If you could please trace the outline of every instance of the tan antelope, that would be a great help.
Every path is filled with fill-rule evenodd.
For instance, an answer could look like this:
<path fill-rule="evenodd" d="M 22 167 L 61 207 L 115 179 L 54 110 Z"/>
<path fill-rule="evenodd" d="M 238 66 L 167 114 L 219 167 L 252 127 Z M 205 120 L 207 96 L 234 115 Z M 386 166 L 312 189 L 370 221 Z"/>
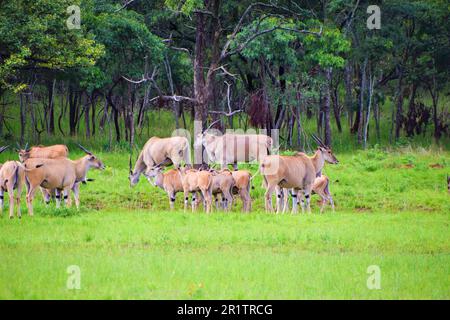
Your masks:
<path fill-rule="evenodd" d="M 176 193 L 184 191 L 182 183 L 181 174 L 179 169 L 171 169 L 164 173 L 162 172 L 163 168 L 158 165 L 146 171 L 144 174 L 150 183 L 162 189 L 168 194 L 169 200 L 170 209 L 174 209 L 174 205 L 176 198 Z"/>
<path fill-rule="evenodd" d="M 79 183 L 87 181 L 86 175 L 89 169 L 92 168 L 103 170 L 105 167 L 102 161 L 89 151 L 80 145 L 79 146 L 85 151 L 86 155 L 80 159 L 72 160 L 65 158 L 52 159 L 38 158 L 31 158 L 25 161 L 24 166 L 29 170 L 25 172 L 25 180 L 27 187 L 27 206 L 31 215 L 33 211 L 32 203 L 36 190 L 40 186 L 46 189 L 55 189 L 56 204 L 59 209 L 62 192 L 66 205 L 70 206 L 69 191 L 73 190 L 75 201 L 77 208 L 79 207 Z M 41 163 L 42 167 L 35 167 Z"/>
<path fill-rule="evenodd" d="M 189 198 L 189 193 L 193 194 L 192 195 L 192 211 L 195 211 L 198 202 L 195 196 L 197 193 L 201 193 L 201 197 L 203 198 L 206 213 L 211 213 L 212 197 L 212 173 L 208 171 L 201 171 L 193 169 L 185 169 L 181 170 L 183 190 L 184 194 L 184 208 L 185 212 L 187 209 Z"/>
<path fill-rule="evenodd" d="M 17 207 L 17 215 L 20 219 L 21 215 L 20 204 L 20 197 L 22 189 L 23 184 L 24 170 L 20 165 L 20 163 L 13 161 L 8 161 L 3 164 L 0 164 L 0 209 L 2 214 L 4 207 L 4 191 L 8 192 L 9 196 L 9 218 L 14 218 L 14 204 L 16 201 Z M 0 153 L 6 150 L 10 146 L 2 146 L 0 149 Z M 15 198 L 14 196 L 14 190 L 18 190 Z"/>
<path fill-rule="evenodd" d="M 250 192 L 252 176 L 250 172 L 246 170 L 238 170 L 236 171 L 232 171 L 232 175 L 234 180 L 233 194 L 239 194 L 239 195 L 243 203 L 242 211 L 246 212 L 251 212 L 251 201 Z"/>
<path fill-rule="evenodd" d="M 28 147 L 28 142 L 24 149 L 18 149 L 19 158 L 22 163 L 31 158 L 49 158 L 51 159 L 63 157 L 66 158 L 68 157 L 69 151 L 66 145 L 61 144 L 49 146 L 33 146 L 30 150 Z"/>
<path fill-rule="evenodd" d="M 322 141 L 317 137 L 313 136 L 319 146 L 314 155 L 310 157 L 305 154 L 300 152 L 295 155 L 291 156 L 271 155 L 266 157 L 262 162 L 260 166 L 260 171 L 263 176 L 266 189 L 265 198 L 265 205 L 266 211 L 273 211 L 272 202 L 272 193 L 276 190 L 282 188 L 287 188 L 292 189 L 292 194 L 296 195 L 299 190 L 302 191 L 306 199 L 306 208 L 311 213 L 310 204 L 310 197 L 315 177 L 320 174 L 325 162 L 337 164 L 338 162 L 331 149 L 324 145 Z M 281 212 L 281 192 L 279 190 L 277 202 L 277 212 Z M 294 201 L 292 211 L 297 212 L 296 200 Z M 303 204 L 302 212 L 305 208 Z"/>
<path fill-rule="evenodd" d="M 44 146 L 40 145 L 31 147 L 31 149 L 28 148 L 28 142 L 22 150 L 19 145 L 17 150 L 19 157 L 20 162 L 24 163 L 23 162 L 31 158 L 48 158 L 52 159 L 59 158 L 68 158 L 69 153 L 68 146 L 60 144 L 48 146 Z M 48 204 L 50 201 L 52 194 L 55 194 L 55 190 L 48 190 L 40 187 L 43 197 L 45 203 Z"/>
<path fill-rule="evenodd" d="M 223 169 L 219 171 L 214 170 L 210 171 L 212 174 L 212 193 L 214 196 L 216 205 L 216 209 L 219 209 L 218 198 L 219 194 L 221 197 L 221 207 L 227 211 L 231 210 L 232 206 L 233 198 L 232 193 L 232 189 L 234 186 L 234 179 L 232 174 L 230 170 L 226 169 Z"/>
<path fill-rule="evenodd" d="M 221 136 L 211 134 L 206 131 L 197 135 L 194 145 L 197 148 L 204 146 L 210 162 L 219 163 L 222 169 L 226 168 L 231 163 L 236 171 L 237 169 L 237 163 L 242 162 L 261 161 L 269 154 L 273 144 L 272 138 L 266 135 L 260 134 L 231 134 L 227 133 Z"/>
<path fill-rule="evenodd" d="M 316 194 L 320 196 L 321 202 L 320 213 L 323 213 L 324 208 L 327 202 L 329 202 L 332 208 L 332 211 L 335 212 L 335 208 L 333 199 L 331 194 L 329 190 L 329 185 L 330 181 L 328 177 L 324 175 L 319 176 L 321 177 L 316 177 L 312 187 L 312 194 Z M 289 195 L 288 189 L 283 189 L 283 199 L 284 197 L 283 213 L 288 211 L 289 207 Z M 302 192 L 298 190 L 297 195 L 291 195 L 293 200 L 291 201 L 297 201 L 297 205 L 302 203 L 304 201 L 302 196 Z"/>
<path fill-rule="evenodd" d="M 9 198 L 9 217 L 11 220 L 14 216 L 14 202 L 17 206 L 17 216 L 21 219 L 20 198 L 21 194 L 24 180 L 24 169 L 20 162 L 16 161 L 7 161 L 1 166 L 0 171 L 0 204 L 1 212 L 3 212 L 4 206 L 4 191 L 8 192 Z M 14 195 L 14 190 L 17 190 L 15 198 Z"/>
<path fill-rule="evenodd" d="M 152 137 L 147 141 L 139 155 L 139 156 L 132 171 L 131 156 L 129 166 L 130 172 L 129 174 L 130 186 L 133 186 L 138 183 L 140 175 L 146 171 L 159 164 L 162 165 L 173 163 L 175 168 L 179 168 L 182 162 L 190 166 L 190 145 L 188 139 L 185 137 L 172 137 L 166 138 Z"/>

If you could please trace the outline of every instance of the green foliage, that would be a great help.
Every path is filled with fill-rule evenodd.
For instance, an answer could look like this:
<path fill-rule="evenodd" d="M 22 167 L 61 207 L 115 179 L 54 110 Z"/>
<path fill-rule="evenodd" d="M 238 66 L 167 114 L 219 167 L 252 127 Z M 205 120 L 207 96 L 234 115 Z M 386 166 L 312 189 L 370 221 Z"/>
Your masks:
<path fill-rule="evenodd" d="M 341 54 L 348 52 L 350 48 L 350 42 L 342 34 L 338 29 L 334 28 L 333 29 L 325 28 L 321 37 L 317 37 L 312 35 L 307 35 L 305 38 L 304 45 L 306 49 L 306 58 L 318 63 L 321 67 L 326 68 L 332 67 L 335 68 L 341 68 L 345 65 L 345 61 Z"/>
<path fill-rule="evenodd" d="M 67 6 L 80 4 L 80 2 L 65 0 L 40 0 L 36 1 L 20 0 L 3 3 L 0 12 L 0 32 L 2 36 L 0 40 L 1 55 L 0 62 L 0 83 L 3 87 L 12 88 L 17 91 L 23 88 L 23 83 L 15 80 L 18 70 L 35 67 L 44 69 L 67 70 L 73 68 L 83 68 L 93 66 L 98 58 L 104 54 L 104 47 L 93 40 L 92 35 L 82 30 L 69 30 L 66 26 L 67 15 L 66 10 Z"/>
<path fill-rule="evenodd" d="M 186 0 L 182 1 L 172 0 L 165 0 L 165 3 L 168 8 L 172 10 L 179 11 L 186 15 L 190 15 L 195 9 L 200 9 L 204 8 L 204 1 L 200 0 Z"/>

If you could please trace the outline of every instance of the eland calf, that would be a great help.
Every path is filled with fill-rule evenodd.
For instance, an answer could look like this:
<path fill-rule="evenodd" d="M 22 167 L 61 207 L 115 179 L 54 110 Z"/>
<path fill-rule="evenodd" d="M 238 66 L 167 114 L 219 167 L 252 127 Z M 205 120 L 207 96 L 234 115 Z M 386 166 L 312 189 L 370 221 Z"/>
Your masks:
<path fill-rule="evenodd" d="M 232 189 L 234 186 L 234 179 L 231 171 L 227 169 L 223 169 L 219 171 L 210 171 L 212 174 L 212 193 L 215 197 L 216 209 L 220 208 L 219 207 L 218 202 L 218 195 L 221 195 L 221 203 L 222 201 L 221 207 L 227 211 L 231 210 L 232 206 L 233 198 L 232 193 Z"/>
<path fill-rule="evenodd" d="M 234 185 L 232 190 L 234 195 L 238 193 L 243 203 L 242 211 L 246 212 L 251 212 L 251 201 L 250 192 L 252 176 L 250 172 L 246 170 L 238 170 L 236 171 L 232 171 L 232 175 L 234 180 Z"/>
<path fill-rule="evenodd" d="M 151 168 L 144 173 L 149 182 L 153 185 L 158 187 L 162 189 L 168 194 L 169 200 L 170 209 L 174 209 L 174 205 L 176 198 L 176 193 L 184 191 L 182 182 L 181 173 L 179 169 L 171 169 L 163 174 L 162 170 L 163 170 L 161 166 L 156 166 Z"/>
<path fill-rule="evenodd" d="M 208 171 L 201 171 L 193 169 L 185 169 L 181 170 L 183 190 L 184 194 L 184 208 L 185 212 L 187 209 L 189 198 L 189 193 L 193 194 L 192 195 L 192 211 L 196 210 L 197 204 L 197 200 L 195 196 L 197 193 L 201 193 L 201 197 L 203 198 L 206 213 L 211 213 L 212 197 L 212 173 Z"/>

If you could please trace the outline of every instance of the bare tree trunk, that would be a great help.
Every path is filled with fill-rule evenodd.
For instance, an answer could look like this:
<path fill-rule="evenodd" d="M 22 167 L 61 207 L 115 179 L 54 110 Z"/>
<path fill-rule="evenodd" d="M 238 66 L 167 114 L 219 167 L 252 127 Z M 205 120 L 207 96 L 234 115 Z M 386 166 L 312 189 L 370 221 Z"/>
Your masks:
<path fill-rule="evenodd" d="M 352 67 L 350 63 L 346 63 L 348 64 L 345 67 L 344 73 L 345 93 L 345 106 L 348 113 L 348 120 L 350 129 L 353 123 L 353 109 L 352 88 Z"/>
<path fill-rule="evenodd" d="M 56 78 L 50 83 L 48 83 L 48 105 L 49 109 L 48 116 L 49 121 L 48 122 L 48 133 L 53 136 L 55 129 L 54 118 L 54 95 L 56 82 Z"/>
<path fill-rule="evenodd" d="M 324 114 L 324 129 L 325 143 L 326 145 L 331 147 L 332 143 L 332 135 L 330 121 L 330 114 L 331 94 L 331 90 L 332 72 L 332 68 L 327 68 L 326 73 L 327 84 L 326 87 L 325 97 L 324 110 L 323 108 Z"/>
<path fill-rule="evenodd" d="M 439 93 L 437 89 L 436 79 L 435 74 L 433 74 L 432 79 L 432 83 L 428 86 L 430 94 L 432 98 L 433 108 L 433 113 L 434 133 L 434 137 L 437 144 L 439 140 L 441 135 L 439 124 L 438 115 L 438 107 Z"/>
<path fill-rule="evenodd" d="M 174 82 L 173 84 L 172 72 L 169 60 L 166 54 L 164 61 L 164 64 L 170 88 L 171 96 L 175 95 Z M 172 100 L 171 102 L 175 120 L 176 129 L 180 128 L 179 127 L 179 102 Z"/>
<path fill-rule="evenodd" d="M 340 116 L 341 118 L 341 112 L 339 106 L 338 88 L 338 84 L 336 84 L 335 87 L 332 87 L 331 95 L 333 107 L 333 111 L 336 123 L 337 128 L 339 133 L 342 133 L 342 128 L 341 121 Z"/>
<path fill-rule="evenodd" d="M 295 113 L 297 122 L 297 146 L 299 146 L 300 147 L 302 142 L 301 140 L 301 136 L 302 128 L 300 115 L 301 101 L 301 96 L 299 91 L 297 91 L 296 96 L 297 94 L 297 99 L 298 103 L 295 109 Z M 301 147 L 301 150 L 304 150 L 304 145 L 302 149 Z"/>
<path fill-rule="evenodd" d="M 20 125 L 21 123 L 20 132 L 20 145 L 22 146 L 24 143 L 24 138 L 26 127 L 26 104 L 24 94 L 20 94 Z"/>
<path fill-rule="evenodd" d="M 92 131 L 92 136 L 95 136 L 96 132 L 96 124 L 95 120 L 96 112 L 96 96 L 94 92 L 91 95 L 91 107 L 92 113 L 91 113 Z"/>
<path fill-rule="evenodd" d="M 360 98 L 358 110 L 359 117 L 358 130 L 358 143 L 362 145 L 363 143 L 363 134 L 364 112 L 364 107 L 365 103 L 364 92 L 366 90 L 367 84 L 367 68 L 368 58 L 366 57 L 363 64 L 361 71 L 361 81 L 360 94 Z"/>
<path fill-rule="evenodd" d="M 402 86 L 403 82 L 403 68 L 404 67 L 400 66 L 400 73 L 398 83 L 397 94 L 396 107 L 395 128 L 395 139 L 397 140 L 400 136 L 400 132 L 402 124 L 403 117 L 402 112 L 403 114 L 403 90 Z"/>
<path fill-rule="evenodd" d="M 372 103 L 373 89 L 374 87 L 375 77 L 373 77 L 369 67 L 369 75 L 368 94 L 368 102 L 366 119 L 365 123 L 364 134 L 364 148 L 368 147 L 367 146 L 368 134 L 369 123 L 370 119 L 370 115 Z"/>
<path fill-rule="evenodd" d="M 121 137 L 119 121 L 119 111 L 116 105 L 113 101 L 112 94 L 110 91 L 106 96 L 108 103 L 111 107 L 111 111 L 113 115 L 114 124 L 115 128 L 116 136 L 116 141 L 120 143 Z"/>
<path fill-rule="evenodd" d="M 194 94 L 197 101 L 194 107 L 194 119 L 202 122 L 202 130 L 205 126 L 207 107 L 206 103 L 205 90 L 204 65 L 204 57 L 205 35 L 205 20 L 204 13 L 198 12 L 195 14 L 196 18 L 196 32 L 194 66 Z"/>
<path fill-rule="evenodd" d="M 75 92 L 71 86 L 69 86 L 69 119 L 70 135 L 73 136 L 76 134 L 76 126 L 78 117 L 77 114 L 78 94 Z"/>
<path fill-rule="evenodd" d="M 84 111 L 85 129 L 85 134 L 86 138 L 90 138 L 91 134 L 90 129 L 90 115 L 89 111 L 90 107 L 90 101 L 86 101 L 88 100 L 88 96 L 87 92 L 85 96 Z"/>
<path fill-rule="evenodd" d="M 378 100 L 375 95 L 374 100 L 374 115 L 376 130 L 377 141 L 380 142 L 381 137 L 380 126 L 380 109 Z"/>

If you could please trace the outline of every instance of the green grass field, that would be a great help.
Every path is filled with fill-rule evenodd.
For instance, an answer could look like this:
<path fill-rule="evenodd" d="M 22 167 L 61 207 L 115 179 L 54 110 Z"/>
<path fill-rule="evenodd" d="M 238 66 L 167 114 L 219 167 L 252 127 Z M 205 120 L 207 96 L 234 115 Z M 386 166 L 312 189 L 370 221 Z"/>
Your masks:
<path fill-rule="evenodd" d="M 127 176 L 127 154 L 97 152 L 108 167 L 105 171 L 91 171 L 89 176 L 96 181 L 82 187 L 81 194 L 82 208 L 78 211 L 73 208 L 56 210 L 53 203 L 45 207 L 39 194 L 35 202 L 35 217 L 29 218 L 23 201 L 23 219 L 8 220 L 6 211 L 0 221 L 0 299 L 7 299 L 93 299 L 97 298 L 180 299 L 295 299 L 299 298 L 350 299 L 450 299 L 450 196 L 446 189 L 446 177 L 450 159 L 447 151 L 404 148 L 388 151 L 377 149 L 337 154 L 341 164 L 335 166 L 327 165 L 324 172 L 332 178 L 331 188 L 337 207 L 335 215 L 329 209 L 322 215 L 318 214 L 317 196 L 313 196 L 313 215 L 269 214 L 263 211 L 263 192 L 260 175 L 256 177 L 252 193 L 254 211 L 250 214 L 240 214 L 240 200 L 232 213 L 214 212 L 210 215 L 199 212 L 168 211 L 168 200 L 162 190 L 153 187 L 144 179 L 132 190 L 129 186 Z M 380 267 L 382 288 L 373 290 L 367 288 L 368 268 L 372 264 Z M 66 269 L 73 264 L 80 268 L 81 289 L 69 290 L 66 284 L 70 276 Z M 17 157 L 12 153 L 3 153 L 0 162 Z M 176 205 L 181 209 L 182 197 L 179 193 Z M 72 158 L 81 156 L 73 151 Z"/>

